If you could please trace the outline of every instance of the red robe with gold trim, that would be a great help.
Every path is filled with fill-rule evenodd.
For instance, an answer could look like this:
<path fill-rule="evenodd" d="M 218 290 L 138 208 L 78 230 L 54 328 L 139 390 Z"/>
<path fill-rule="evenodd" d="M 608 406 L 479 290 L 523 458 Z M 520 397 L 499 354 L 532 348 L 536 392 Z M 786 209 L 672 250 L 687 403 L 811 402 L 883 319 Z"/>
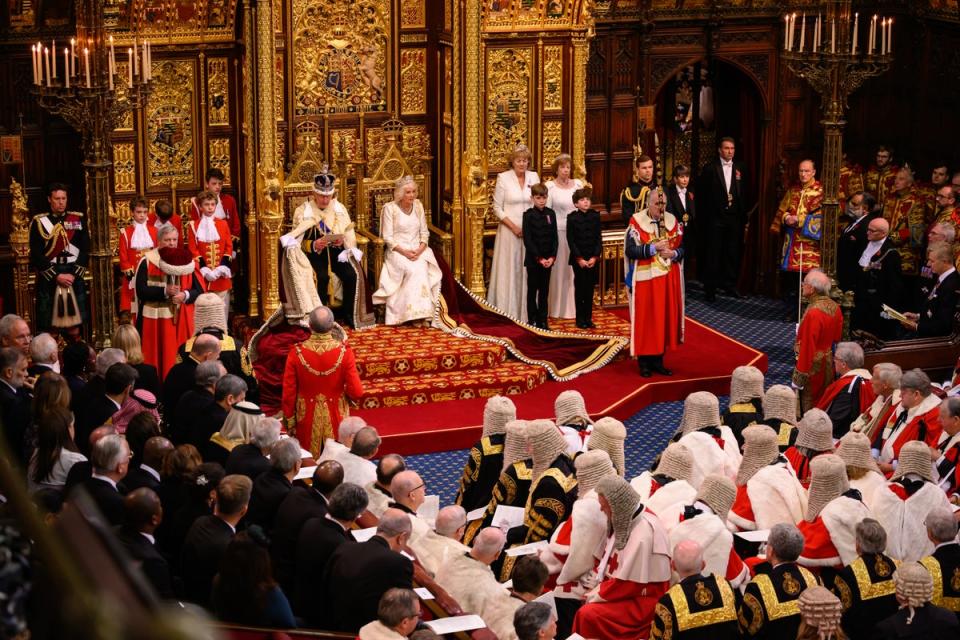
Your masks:
<path fill-rule="evenodd" d="M 918 275 L 922 259 L 921 251 L 924 246 L 928 220 L 926 208 L 923 197 L 919 192 L 912 188 L 903 194 L 891 191 L 883 203 L 883 216 L 890 226 L 889 237 L 900 254 L 902 275 Z"/>
<path fill-rule="evenodd" d="M 933 447 L 937 446 L 942 429 L 940 422 L 939 409 L 941 402 L 939 397 L 932 393 L 922 400 L 918 406 L 907 409 L 900 404 L 895 407 L 883 428 L 880 445 L 880 461 L 886 463 L 898 458 L 900 450 L 906 443 L 912 440 L 923 440 L 928 446 Z M 897 428 L 898 419 L 904 411 L 907 415 L 904 423 Z"/>
<path fill-rule="evenodd" d="M 120 296 L 120 310 L 136 314 L 137 310 L 131 306 L 134 298 L 134 291 L 132 285 L 137 266 L 147 251 L 157 246 L 156 228 L 152 226 L 147 221 L 146 226 L 153 243 L 152 247 L 135 249 L 130 246 L 136 225 L 132 224 L 125 228 L 119 238 L 118 259 L 121 273 Z"/>
<path fill-rule="evenodd" d="M 814 402 L 823 395 L 824 391 L 832 381 L 834 373 L 832 347 L 842 339 L 843 317 L 839 305 L 828 297 L 823 295 L 815 295 L 810 301 L 801 321 L 795 344 L 797 361 L 792 378 L 793 384 L 801 389 L 802 407 L 804 411 L 814 406 Z"/>
<path fill-rule="evenodd" d="M 197 227 L 199 223 L 191 221 L 188 226 L 188 247 L 201 268 L 206 267 L 214 269 L 222 265 L 232 267 L 232 257 L 233 247 L 229 229 L 226 222 L 216 219 L 215 223 L 219 239 L 214 242 L 204 242 L 197 239 Z M 229 291 L 232 287 L 232 278 L 222 277 L 206 284 L 209 291 L 214 292 Z"/>
<path fill-rule="evenodd" d="M 864 179 L 862 167 L 858 164 L 846 161 L 841 164 L 839 180 L 839 191 L 838 198 L 841 213 L 845 210 L 847 201 L 853 194 L 864 190 Z"/>
<path fill-rule="evenodd" d="M 817 403 L 817 408 L 826 411 L 835 398 L 852 384 L 859 375 L 862 379 L 859 389 L 859 403 L 858 414 L 861 414 L 869 409 L 876 396 L 870 381 L 870 373 L 862 369 L 855 369 L 848 372 L 830 384 L 824 391 Z"/>
<path fill-rule="evenodd" d="M 628 285 L 632 287 L 630 295 L 631 333 L 630 356 L 659 355 L 682 344 L 684 331 L 684 303 L 682 265 L 676 260 L 669 261 L 654 255 L 637 259 L 625 258 Z M 638 250 L 646 256 L 650 244 L 666 238 L 674 251 L 681 252 L 683 227 L 672 214 L 665 212 L 659 226 L 647 215 L 647 209 L 631 216 L 626 235 L 627 250 Z"/>
<path fill-rule="evenodd" d="M 881 169 L 872 164 L 864 175 L 864 190 L 874 195 L 878 203 L 883 203 L 888 194 L 893 192 L 896 175 L 901 167 L 891 163 Z"/>
<path fill-rule="evenodd" d="M 820 244 L 822 220 L 821 208 L 823 197 L 823 190 L 819 181 L 814 180 L 806 185 L 797 184 L 790 187 L 783 197 L 770 228 L 772 233 L 778 233 L 785 228 L 785 235 L 781 253 L 780 270 L 795 272 L 800 271 L 805 272 L 820 266 Z M 795 227 L 787 227 L 782 220 L 788 215 L 795 215 L 799 218 Z"/>
<path fill-rule="evenodd" d="M 298 439 L 302 448 L 309 450 L 316 459 L 321 453 L 325 439 L 335 438 L 338 425 L 349 413 L 348 400 L 358 401 L 363 394 L 363 387 L 356 368 L 354 352 L 347 344 L 329 333 L 315 334 L 305 341 L 294 346 L 289 352 L 284 371 L 281 410 L 286 422 L 288 431 Z"/>
<path fill-rule="evenodd" d="M 177 360 L 177 348 L 194 334 L 194 302 L 203 291 L 202 280 L 195 262 L 190 260 L 184 249 L 163 250 L 162 256 L 168 256 L 169 251 L 182 252 L 187 264 L 172 265 L 164 262 L 160 251 L 152 250 L 147 252 L 137 268 L 136 277 L 136 305 L 139 311 L 136 322 L 141 338 L 144 361 L 155 366 L 162 379 Z M 165 288 L 169 283 L 179 285 L 182 291 L 189 292 L 186 304 L 173 304 L 166 299 Z"/>

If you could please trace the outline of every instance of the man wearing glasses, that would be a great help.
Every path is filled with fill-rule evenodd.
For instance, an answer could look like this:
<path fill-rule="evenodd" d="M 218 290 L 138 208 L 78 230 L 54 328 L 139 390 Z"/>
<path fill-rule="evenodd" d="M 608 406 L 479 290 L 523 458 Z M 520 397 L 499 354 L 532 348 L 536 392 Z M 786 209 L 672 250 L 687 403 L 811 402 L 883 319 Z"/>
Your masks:
<path fill-rule="evenodd" d="M 882 473 L 889 474 L 896 469 L 896 461 L 899 457 L 901 448 L 909 441 L 921 440 L 931 447 L 936 446 L 942 431 L 940 420 L 940 400 L 932 391 L 932 387 L 929 377 L 921 369 L 914 369 L 904 373 L 901 378 L 900 387 L 901 398 L 884 427 L 881 435 L 878 464 Z"/>
<path fill-rule="evenodd" d="M 867 242 L 858 259 L 855 281 L 855 305 L 852 317 L 852 328 L 866 331 L 881 338 L 889 338 L 894 336 L 897 330 L 897 322 L 881 316 L 883 304 L 899 310 L 902 290 L 900 254 L 888 237 L 889 224 L 884 218 L 876 218 L 869 221 L 866 228 L 866 238 Z"/>

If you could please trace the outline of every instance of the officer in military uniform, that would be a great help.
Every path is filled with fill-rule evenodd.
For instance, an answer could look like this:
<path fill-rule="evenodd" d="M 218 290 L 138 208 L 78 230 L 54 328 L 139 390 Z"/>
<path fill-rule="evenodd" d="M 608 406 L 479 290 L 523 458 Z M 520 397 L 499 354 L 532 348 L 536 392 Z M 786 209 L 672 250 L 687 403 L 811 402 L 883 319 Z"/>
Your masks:
<path fill-rule="evenodd" d="M 511 399 L 498 395 L 488 399 L 484 409 L 482 438 L 471 448 L 469 457 L 460 480 L 456 503 L 469 512 L 488 504 L 494 487 L 503 467 L 504 448 L 507 423 L 516 419 L 516 408 Z"/>
<path fill-rule="evenodd" d="M 80 212 L 67 211 L 67 186 L 60 183 L 53 183 L 46 189 L 50 211 L 33 217 L 29 231 L 30 263 L 37 272 L 36 283 L 36 305 L 35 332 L 43 332 L 55 328 L 63 329 L 86 323 L 88 319 L 86 286 L 83 279 L 89 261 L 89 235 Z"/>
<path fill-rule="evenodd" d="M 752 366 L 738 366 L 733 370 L 730 389 L 729 406 L 722 416 L 722 424 L 729 426 L 742 448 L 743 442 L 742 431 L 746 427 L 759 422 L 763 419 L 764 376 L 760 370 Z"/>
<path fill-rule="evenodd" d="M 654 175 L 654 161 L 650 156 L 642 154 L 636 157 L 634 175 L 632 180 L 621 193 L 620 197 L 621 211 L 624 222 L 628 224 L 635 213 L 645 208 L 647 195 L 655 186 Z"/>
<path fill-rule="evenodd" d="M 895 613 L 899 607 L 896 599 L 893 575 L 897 562 L 883 553 L 886 543 L 886 533 L 878 521 L 869 517 L 858 523 L 855 530 L 858 557 L 836 574 L 830 588 L 840 599 L 843 606 L 841 625 L 850 640 L 871 638 L 875 624 Z"/>
<path fill-rule="evenodd" d="M 933 604 L 953 611 L 960 621 L 960 544 L 957 540 L 957 523 L 950 511 L 945 508 L 937 508 L 929 512 L 925 519 L 928 535 L 936 546 L 932 555 L 923 558 L 919 561 L 927 570 L 933 579 L 933 593 L 931 601 Z"/>
<path fill-rule="evenodd" d="M 771 528 L 767 543 L 767 561 L 756 566 L 757 576 L 747 585 L 738 613 L 739 628 L 742 635 L 749 638 L 778 640 L 796 637 L 801 620 L 798 599 L 804 590 L 817 584 L 817 579 L 811 572 L 795 563 L 803 549 L 804 539 L 797 527 L 791 524 L 778 524 Z"/>
<path fill-rule="evenodd" d="M 706 565 L 701 546 L 693 540 L 683 540 L 674 547 L 671 563 L 675 572 L 681 577 L 681 581 L 672 586 L 660 599 L 656 605 L 649 640 L 734 640 L 739 637 L 737 619 L 738 592 L 722 577 L 712 574 L 706 575 L 702 573 Z"/>

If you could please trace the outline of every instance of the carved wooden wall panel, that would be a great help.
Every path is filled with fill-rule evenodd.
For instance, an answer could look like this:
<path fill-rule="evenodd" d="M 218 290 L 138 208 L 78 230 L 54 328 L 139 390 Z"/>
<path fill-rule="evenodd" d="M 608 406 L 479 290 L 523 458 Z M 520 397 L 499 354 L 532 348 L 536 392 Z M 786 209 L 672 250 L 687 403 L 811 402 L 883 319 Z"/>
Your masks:
<path fill-rule="evenodd" d="M 148 187 L 160 187 L 175 182 L 179 184 L 197 184 L 197 150 L 194 143 L 197 136 L 196 109 L 196 69 L 194 60 L 164 60 L 154 66 L 155 87 L 147 102 L 145 110 L 147 149 L 147 159 L 146 182 Z"/>

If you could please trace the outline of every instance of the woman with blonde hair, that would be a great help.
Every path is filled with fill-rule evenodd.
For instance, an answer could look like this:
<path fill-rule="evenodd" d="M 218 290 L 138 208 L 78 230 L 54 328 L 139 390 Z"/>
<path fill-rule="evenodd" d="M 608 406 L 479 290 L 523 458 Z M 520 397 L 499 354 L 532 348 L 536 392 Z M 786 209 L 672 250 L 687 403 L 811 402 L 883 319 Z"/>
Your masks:
<path fill-rule="evenodd" d="M 387 251 L 380 274 L 379 287 L 372 297 L 373 304 L 386 304 L 385 323 L 389 325 L 398 325 L 410 322 L 426 325 L 433 319 L 439 294 L 442 274 L 433 252 L 428 245 L 429 233 L 424 207 L 418 197 L 418 187 L 413 177 L 408 175 L 399 179 L 395 185 L 394 200 L 383 205 L 380 220 L 380 233 Z"/>
<path fill-rule="evenodd" d="M 559 241 L 556 259 L 550 277 L 548 312 L 549 317 L 572 319 L 576 317 L 573 286 L 573 271 L 569 261 L 569 247 L 566 237 L 567 216 L 576 208 L 572 198 L 574 192 L 584 186 L 581 180 L 572 178 L 572 159 L 569 154 L 563 153 L 555 158 L 552 164 L 554 179 L 546 182 L 548 192 L 547 207 L 553 210 L 556 215 Z"/>
<path fill-rule="evenodd" d="M 127 363 L 136 369 L 139 375 L 134 388 L 147 390 L 155 396 L 159 394 L 160 383 L 157 368 L 151 364 L 147 364 L 144 360 L 140 333 L 133 324 L 122 324 L 117 327 L 112 338 L 112 346 L 125 352 Z"/>
<path fill-rule="evenodd" d="M 531 187 L 540 182 L 538 173 L 528 170 L 531 160 L 531 154 L 525 145 L 519 144 L 507 158 L 511 168 L 498 174 L 493 199 L 493 212 L 500 221 L 495 241 L 493 258 L 487 297 L 487 302 L 515 320 L 522 321 L 526 316 L 526 276 L 524 266 L 524 250 L 522 236 L 522 223 L 523 213 L 532 206 Z"/>

